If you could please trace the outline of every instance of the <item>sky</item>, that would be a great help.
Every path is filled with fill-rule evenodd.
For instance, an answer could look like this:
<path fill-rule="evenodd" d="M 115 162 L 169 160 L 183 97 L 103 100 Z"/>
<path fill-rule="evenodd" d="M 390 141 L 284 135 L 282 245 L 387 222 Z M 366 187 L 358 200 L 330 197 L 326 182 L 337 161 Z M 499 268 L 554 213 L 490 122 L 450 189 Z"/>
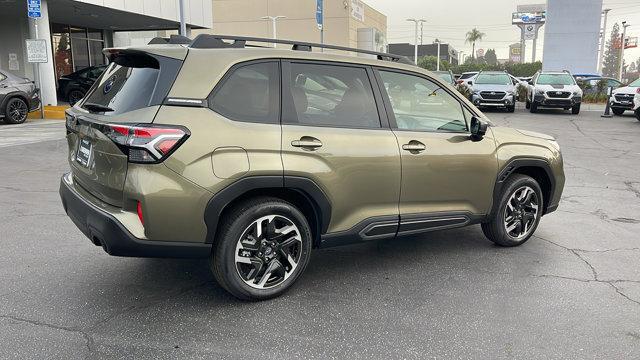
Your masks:
<path fill-rule="evenodd" d="M 423 0 L 364 0 L 365 3 L 386 14 L 388 26 L 388 43 L 405 42 L 414 43 L 414 24 L 406 21 L 407 18 L 422 18 L 428 21 L 424 25 L 424 43 L 431 43 L 436 38 L 449 43 L 458 51 L 463 50 L 468 56 L 471 52 L 471 44 L 465 44 L 465 33 L 475 26 L 486 34 L 483 40 L 476 44 L 476 48 L 494 48 L 499 59 L 508 58 L 508 45 L 519 41 L 521 31 L 511 23 L 511 14 L 516 11 L 516 5 L 544 3 L 544 0 L 449 0 L 445 1 Z M 640 0 L 604 0 L 603 7 L 612 9 L 609 13 L 607 23 L 607 40 L 615 22 L 626 21 L 633 26 L 627 28 L 628 35 L 640 37 Z M 536 56 L 536 60 L 542 60 L 544 26 L 539 30 Z M 640 48 L 624 50 L 626 62 L 635 61 L 640 57 Z M 532 42 L 527 40 L 525 60 L 531 61 Z M 572 0 L 578 4 L 581 0 Z"/>

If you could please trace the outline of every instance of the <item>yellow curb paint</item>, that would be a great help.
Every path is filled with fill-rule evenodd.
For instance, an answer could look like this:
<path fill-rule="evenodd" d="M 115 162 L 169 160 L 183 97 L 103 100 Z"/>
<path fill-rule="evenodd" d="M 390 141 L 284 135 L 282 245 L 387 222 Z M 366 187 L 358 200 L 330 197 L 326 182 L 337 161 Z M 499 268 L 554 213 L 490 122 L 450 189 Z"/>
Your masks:
<path fill-rule="evenodd" d="M 70 106 L 44 106 L 44 119 L 52 119 L 65 120 L 65 110 Z M 36 110 L 28 114 L 28 119 L 40 119 L 40 110 Z"/>

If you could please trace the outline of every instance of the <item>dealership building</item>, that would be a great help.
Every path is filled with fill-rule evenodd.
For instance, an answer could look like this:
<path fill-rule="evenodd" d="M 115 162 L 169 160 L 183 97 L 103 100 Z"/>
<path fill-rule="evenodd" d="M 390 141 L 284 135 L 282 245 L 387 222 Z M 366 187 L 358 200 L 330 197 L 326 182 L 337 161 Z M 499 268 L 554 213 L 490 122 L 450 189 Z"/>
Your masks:
<path fill-rule="evenodd" d="M 2 0 L 0 4 L 0 68 L 31 79 L 36 79 L 35 66 L 27 61 L 26 39 L 44 39 L 47 45 L 46 63 L 38 64 L 43 105 L 57 105 L 56 90 L 57 79 L 66 74 L 91 66 L 103 65 L 107 62 L 102 53 L 102 49 L 113 45 L 114 33 L 122 31 L 177 29 L 179 25 L 179 0 L 41 0 L 41 17 L 36 20 L 27 17 L 27 0 Z M 185 16 L 189 29 L 212 28 L 212 0 L 184 0 L 186 9 Z"/>

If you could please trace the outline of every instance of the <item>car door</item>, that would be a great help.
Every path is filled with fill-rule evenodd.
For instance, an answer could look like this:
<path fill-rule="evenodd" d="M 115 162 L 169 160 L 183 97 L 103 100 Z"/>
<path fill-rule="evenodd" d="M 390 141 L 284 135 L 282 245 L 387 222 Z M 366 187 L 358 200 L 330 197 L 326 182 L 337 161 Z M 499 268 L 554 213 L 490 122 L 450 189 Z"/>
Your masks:
<path fill-rule="evenodd" d="M 331 206 L 330 220 L 324 229 L 323 242 L 345 242 L 359 238 L 366 239 L 395 236 L 398 222 L 398 203 L 400 188 L 400 156 L 395 136 L 390 129 L 382 106 L 380 93 L 372 87 L 373 71 L 367 67 L 339 63 L 298 61 L 283 61 L 282 158 L 286 183 L 298 177 L 309 179 L 317 184 L 327 196 Z"/>
<path fill-rule="evenodd" d="M 466 224 L 488 213 L 492 204 L 492 195 L 498 168 L 495 142 L 490 131 L 479 141 L 472 140 L 467 125 L 473 113 L 452 91 L 426 76 L 392 70 L 377 69 L 377 76 L 384 98 L 391 126 L 397 138 L 401 155 L 402 171 L 401 193 L 399 207 L 401 221 L 399 233 L 404 234 Z"/>

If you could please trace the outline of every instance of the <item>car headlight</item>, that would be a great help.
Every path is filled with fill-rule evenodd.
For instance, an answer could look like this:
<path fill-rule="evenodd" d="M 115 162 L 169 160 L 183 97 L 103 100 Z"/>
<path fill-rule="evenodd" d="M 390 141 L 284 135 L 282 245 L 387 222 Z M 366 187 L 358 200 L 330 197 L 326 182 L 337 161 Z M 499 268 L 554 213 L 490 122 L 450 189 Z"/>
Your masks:
<path fill-rule="evenodd" d="M 582 92 L 580 91 L 574 91 L 573 94 L 573 96 L 582 96 Z"/>

